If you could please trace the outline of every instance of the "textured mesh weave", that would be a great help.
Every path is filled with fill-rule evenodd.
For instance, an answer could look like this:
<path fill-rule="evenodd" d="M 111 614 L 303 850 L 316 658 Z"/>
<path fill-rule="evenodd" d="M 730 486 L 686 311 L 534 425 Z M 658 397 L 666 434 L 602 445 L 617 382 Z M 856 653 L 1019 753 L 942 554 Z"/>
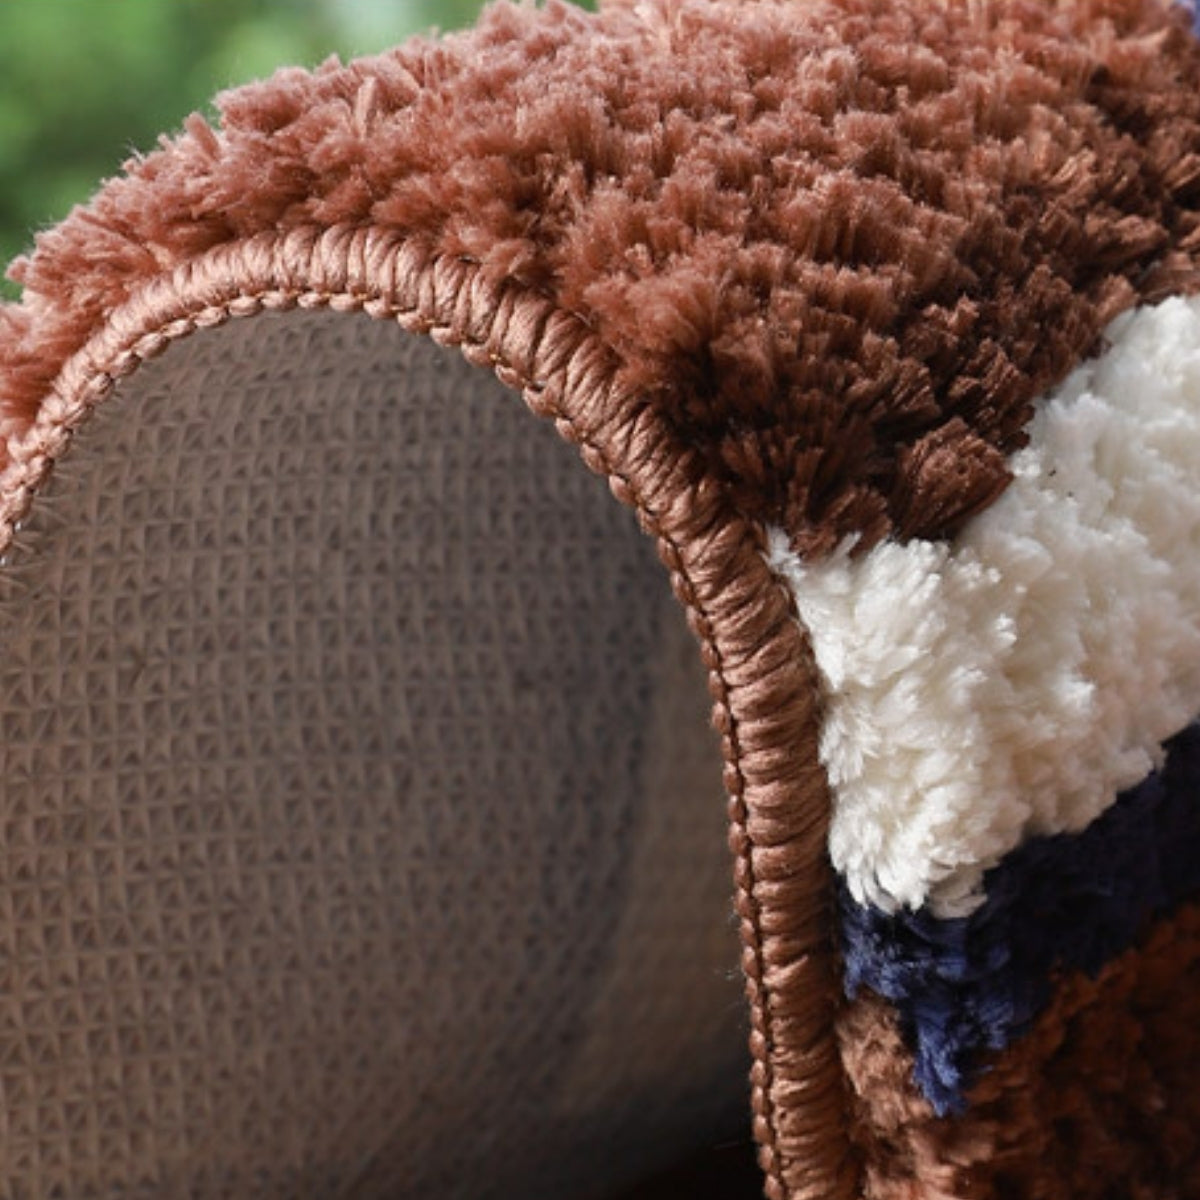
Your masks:
<path fill-rule="evenodd" d="M 741 987 L 736 977 L 719 761 L 701 668 L 650 542 L 572 451 L 492 378 L 427 340 L 364 317 L 294 312 L 245 320 L 189 338 L 137 372 L 88 420 L 38 498 L 0 573 L 0 718 L 3 831 L 0 866 L 0 1197 L 341 1196 L 581 1197 L 601 1193 L 678 1154 L 741 1133 L 745 1099 Z"/>

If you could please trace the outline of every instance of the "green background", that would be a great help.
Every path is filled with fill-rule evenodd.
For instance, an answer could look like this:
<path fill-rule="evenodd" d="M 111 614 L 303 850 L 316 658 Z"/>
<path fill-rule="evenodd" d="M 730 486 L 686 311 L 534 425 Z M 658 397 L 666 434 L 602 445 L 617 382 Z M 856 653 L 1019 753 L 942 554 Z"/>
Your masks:
<path fill-rule="evenodd" d="M 76 202 L 84 200 L 136 150 L 150 150 L 161 133 L 175 131 L 191 111 L 210 113 L 208 102 L 218 90 L 267 75 L 283 64 L 314 65 L 336 52 L 342 59 L 383 50 L 413 33 L 460 27 L 474 21 L 483 0 L 0 0 L 0 265 L 29 248 L 35 231 L 60 220 Z M 0 283 L 0 296 L 14 296 L 18 290 L 7 281 Z"/>

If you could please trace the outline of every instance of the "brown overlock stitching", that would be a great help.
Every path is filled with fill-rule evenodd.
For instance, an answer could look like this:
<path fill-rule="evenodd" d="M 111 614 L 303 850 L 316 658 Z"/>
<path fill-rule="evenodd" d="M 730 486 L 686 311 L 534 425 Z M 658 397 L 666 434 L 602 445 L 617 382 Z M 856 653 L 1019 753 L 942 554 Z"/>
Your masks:
<path fill-rule="evenodd" d="M 638 401 L 616 391 L 614 356 L 578 318 L 516 288 L 493 289 L 473 263 L 429 255 L 396 237 L 357 227 L 267 233 L 221 247 L 163 277 L 149 279 L 68 361 L 0 479 L 0 550 L 4 549 L 42 482 L 91 407 L 103 401 L 120 380 L 179 338 L 239 316 L 298 308 L 368 313 L 453 347 L 522 393 L 530 409 L 553 422 L 655 538 L 675 592 L 701 645 L 726 765 L 737 898 L 752 1029 L 752 1108 L 770 1200 L 848 1199 L 856 1189 L 856 1168 L 849 1145 L 845 1087 L 833 1027 L 837 993 L 827 905 L 832 887 L 824 848 L 829 799 L 815 755 L 814 670 L 790 601 L 762 559 L 762 534 L 736 512 L 689 448 L 680 446 Z"/>

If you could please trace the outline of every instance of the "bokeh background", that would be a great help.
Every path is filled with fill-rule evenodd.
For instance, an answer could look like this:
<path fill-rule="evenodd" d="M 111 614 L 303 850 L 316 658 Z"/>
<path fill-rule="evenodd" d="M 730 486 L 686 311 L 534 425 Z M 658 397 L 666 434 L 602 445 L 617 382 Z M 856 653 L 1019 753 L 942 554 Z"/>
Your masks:
<path fill-rule="evenodd" d="M 333 53 L 342 58 L 384 50 L 411 34 L 462 27 L 474 21 L 484 0 L 0 0 L 0 267 L 31 246 L 36 230 L 56 223 L 134 152 L 152 149 L 160 133 L 175 131 L 191 111 L 209 112 L 208 101 L 218 90 L 267 75 L 282 65 L 314 66 Z M 16 285 L 0 281 L 0 299 L 17 295 Z M 595 0 L 575 0 L 590 9 Z"/>

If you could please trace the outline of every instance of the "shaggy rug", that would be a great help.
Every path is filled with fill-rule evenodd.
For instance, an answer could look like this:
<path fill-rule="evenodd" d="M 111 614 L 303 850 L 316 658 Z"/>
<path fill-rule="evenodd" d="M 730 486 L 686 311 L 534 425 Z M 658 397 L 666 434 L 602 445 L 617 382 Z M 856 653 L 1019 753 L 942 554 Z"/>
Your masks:
<path fill-rule="evenodd" d="M 1200 49 L 1189 10 L 1163 0 L 608 0 L 599 11 L 495 4 L 471 31 L 240 88 L 107 185 L 12 268 L 25 296 L 0 311 L 0 714 L 4 752 L 0 1008 L 1 1192 L 14 1196 L 610 1196 L 703 1149 L 742 1143 L 748 1114 L 770 1200 L 1195 1197 L 1200 1181 L 1200 492 Z M 728 836 L 745 1008 L 731 994 L 737 963 L 721 843 Z M 696 1172 L 657 1185 L 696 1195 Z"/>

